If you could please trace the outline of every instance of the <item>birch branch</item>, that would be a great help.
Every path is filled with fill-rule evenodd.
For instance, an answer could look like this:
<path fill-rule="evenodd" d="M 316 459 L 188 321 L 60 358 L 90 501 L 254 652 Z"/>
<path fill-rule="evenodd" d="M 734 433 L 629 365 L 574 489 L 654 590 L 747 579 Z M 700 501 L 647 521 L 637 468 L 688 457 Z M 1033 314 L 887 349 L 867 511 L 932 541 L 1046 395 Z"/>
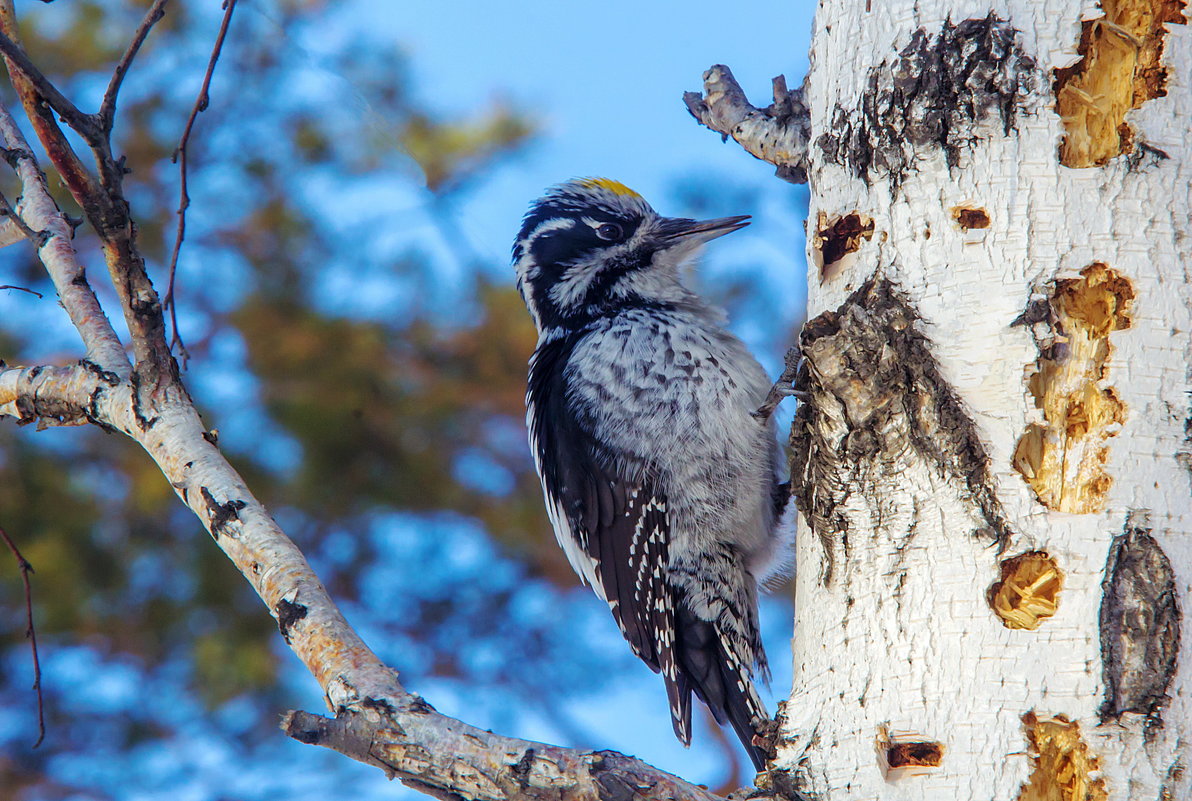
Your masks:
<path fill-rule="evenodd" d="M 167 344 L 160 300 L 149 278 L 136 241 L 136 233 L 123 192 L 124 162 L 113 157 L 109 129 L 100 124 L 100 117 L 79 112 L 28 59 L 20 43 L 12 0 L 0 0 L 0 47 L 11 80 L 24 109 L 48 155 L 86 217 L 102 241 L 104 256 L 132 338 L 136 370 L 149 390 L 158 390 L 178 374 Z M 97 167 L 97 178 L 92 176 L 81 162 L 54 119 L 54 111 L 87 142 Z M 130 52 L 139 50 L 139 31 Z"/>
<path fill-rule="evenodd" d="M 50 276 L 63 306 L 80 335 L 86 348 L 87 360 L 122 377 L 127 377 L 131 367 L 124 348 L 111 325 L 86 277 L 85 271 L 72 244 L 73 229 L 50 195 L 45 177 L 17 124 L 6 108 L 0 105 L 0 147 L 5 148 L 5 156 L 17 174 L 22 184 L 22 196 L 16 209 L 30 229 L 42 233 L 42 241 L 38 245 L 38 255 Z"/>
<path fill-rule="evenodd" d="M 773 104 L 763 110 L 752 106 L 727 66 L 714 64 L 704 75 L 704 93 L 686 92 L 683 99 L 691 115 L 703 125 L 727 138 L 731 137 L 753 156 L 776 166 L 778 176 L 793 183 L 806 183 L 807 153 L 810 140 L 810 122 L 808 112 L 803 103 L 803 89 L 788 90 L 783 75 L 773 80 Z"/>
<path fill-rule="evenodd" d="M 421 791 L 440 797 L 475 799 L 677 799 L 681 801 L 712 801 L 717 795 L 617 752 L 568 749 L 497 735 L 439 714 L 418 696 L 403 689 L 395 671 L 385 666 L 351 629 L 297 547 L 286 536 L 219 451 L 215 437 L 205 430 L 186 393 L 178 385 L 153 395 L 149 406 L 137 390 L 135 372 L 128 381 L 87 361 L 71 367 L 12 367 L 0 369 L 0 415 L 41 426 L 94 424 L 132 437 L 149 453 L 177 493 L 253 587 L 277 621 L 282 637 L 321 685 L 334 720 L 299 711 L 287 714 L 282 729 L 300 741 L 329 747 L 366 764 L 378 766 Z"/>

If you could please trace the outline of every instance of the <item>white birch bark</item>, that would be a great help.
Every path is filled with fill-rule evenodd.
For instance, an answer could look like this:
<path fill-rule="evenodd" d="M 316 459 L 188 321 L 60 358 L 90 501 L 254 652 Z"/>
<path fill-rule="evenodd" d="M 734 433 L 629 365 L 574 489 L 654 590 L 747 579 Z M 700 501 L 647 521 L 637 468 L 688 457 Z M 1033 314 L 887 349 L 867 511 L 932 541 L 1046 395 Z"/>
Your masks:
<path fill-rule="evenodd" d="M 798 545 L 794 677 L 772 784 L 818 799 L 1192 799 L 1192 677 L 1186 619 L 1192 580 L 1192 498 L 1189 471 L 1189 371 L 1192 366 L 1192 35 L 1176 2 L 1023 0 L 982 3 L 951 0 L 821 0 L 805 99 L 810 115 L 809 313 L 802 341 L 807 399 L 795 423 L 796 492 L 803 515 Z M 1152 95 L 1166 68 L 1165 97 Z M 1057 114 L 1057 84 L 1068 95 Z"/>

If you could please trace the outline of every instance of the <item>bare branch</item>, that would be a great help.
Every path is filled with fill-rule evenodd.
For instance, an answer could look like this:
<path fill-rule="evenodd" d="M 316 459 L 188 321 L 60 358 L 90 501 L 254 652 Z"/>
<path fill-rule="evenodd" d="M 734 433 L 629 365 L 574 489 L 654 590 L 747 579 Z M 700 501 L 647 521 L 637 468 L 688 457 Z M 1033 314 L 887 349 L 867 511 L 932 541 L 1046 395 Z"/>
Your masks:
<path fill-rule="evenodd" d="M 47 154 L 67 187 L 76 198 L 85 196 L 96 191 L 94 179 L 83 165 L 60 129 L 53 109 L 43 99 L 39 91 L 29 76 L 5 56 L 5 62 L 12 83 L 38 138 L 46 149 Z M 0 0 L 0 31 L 19 46 L 13 0 Z"/>
<path fill-rule="evenodd" d="M 26 240 L 27 236 L 14 220 L 10 219 L 6 219 L 0 225 L 0 248 L 4 248 L 17 242 Z"/>
<path fill-rule="evenodd" d="M 14 226 L 22 237 L 29 239 L 39 249 L 51 235 L 46 232 L 33 230 L 17 213 L 4 195 L 0 192 L 0 216 L 6 218 L 5 223 Z"/>
<path fill-rule="evenodd" d="M 702 124 L 726 138 L 731 137 L 753 156 L 776 166 L 778 176 L 793 183 L 806 183 L 807 154 L 810 138 L 810 119 L 802 99 L 802 89 L 788 90 L 783 76 L 773 79 L 774 103 L 766 109 L 759 109 L 751 105 L 727 66 L 714 64 L 704 75 L 704 94 L 689 92 L 684 94 L 684 101 L 690 113 Z"/>
<path fill-rule="evenodd" d="M 88 360 L 123 377 L 129 373 L 130 365 L 123 346 L 111 325 L 90 285 L 72 244 L 73 229 L 50 195 L 46 181 L 24 137 L 7 109 L 0 106 L 0 146 L 6 149 L 5 156 L 22 182 L 21 210 L 30 227 L 48 235 L 40 244 L 38 253 L 54 284 L 62 304 L 84 342 Z"/>
<path fill-rule="evenodd" d="M 5 51 L 10 76 L 24 108 L 49 156 L 90 223 L 102 240 L 104 256 L 130 332 L 137 371 L 144 380 L 140 383 L 149 391 L 156 391 L 176 378 L 177 369 L 165 338 L 165 325 L 159 298 L 148 276 L 143 258 L 136 244 L 136 235 L 122 187 L 125 170 L 123 159 L 113 159 L 108 132 L 101 130 L 93 117 L 77 121 L 67 120 L 88 142 L 98 169 L 98 181 L 84 168 L 60 129 L 43 95 L 44 86 L 39 84 Z M 17 39 L 17 27 L 12 0 L 0 0 L 0 29 L 22 54 Z"/>
<path fill-rule="evenodd" d="M 169 309 L 172 333 L 170 343 L 171 351 L 177 343 L 184 365 L 188 355 L 185 346 L 180 337 L 178 330 L 175 299 L 176 271 L 181 247 L 185 237 L 186 213 L 190 203 L 188 191 L 188 144 L 194 125 L 199 114 L 207 108 L 209 101 L 209 88 L 230 24 L 237 0 L 225 0 L 223 18 L 207 66 L 201 86 L 174 154 L 174 160 L 179 164 L 180 180 L 180 197 L 177 211 L 178 223 L 168 271 L 168 285 L 162 307 Z"/>
<path fill-rule="evenodd" d="M 407 695 L 407 708 L 393 709 L 381 706 L 341 712 L 333 719 L 302 712 L 289 712 L 280 725 L 287 734 L 303 742 L 328 747 L 357 760 L 378 767 L 415 789 L 438 798 L 464 798 L 494 801 L 521 799 L 630 799 L 666 801 L 719 801 L 720 796 L 615 751 L 582 751 L 500 736 L 440 715 L 415 696 Z"/>
<path fill-rule="evenodd" d="M 110 134 L 113 125 L 117 99 L 122 83 L 133 61 L 154 25 L 164 16 L 166 6 L 169 0 L 155 0 L 136 31 L 132 40 L 115 69 L 105 93 L 97 116 L 99 125 L 103 132 Z"/>
<path fill-rule="evenodd" d="M 38 728 L 39 734 L 32 747 L 36 748 L 44 741 L 46 732 L 44 716 L 44 700 L 41 682 L 41 669 L 33 617 L 33 611 L 30 574 L 34 572 L 32 565 L 25 559 L 5 529 L 0 526 L 0 536 L 5 542 L 15 558 L 21 575 L 24 588 L 27 621 L 26 636 L 30 640 L 34 673 L 33 688 L 37 694 Z"/>
<path fill-rule="evenodd" d="M 25 292 L 34 295 L 40 299 L 45 297 L 40 293 L 28 288 L 12 285 L 0 285 L 0 290 L 15 290 Z M 18 238 L 23 238 L 23 234 L 18 233 Z M 17 230 L 15 226 L 11 226 L 13 230 Z"/>
<path fill-rule="evenodd" d="M 80 110 L 53 85 L 49 80 L 31 61 L 22 47 L 11 39 L 4 33 L 0 31 L 0 51 L 5 57 L 11 71 L 15 65 L 25 79 L 29 81 L 51 108 L 59 114 L 63 121 L 90 141 L 100 136 L 95 117 Z"/>

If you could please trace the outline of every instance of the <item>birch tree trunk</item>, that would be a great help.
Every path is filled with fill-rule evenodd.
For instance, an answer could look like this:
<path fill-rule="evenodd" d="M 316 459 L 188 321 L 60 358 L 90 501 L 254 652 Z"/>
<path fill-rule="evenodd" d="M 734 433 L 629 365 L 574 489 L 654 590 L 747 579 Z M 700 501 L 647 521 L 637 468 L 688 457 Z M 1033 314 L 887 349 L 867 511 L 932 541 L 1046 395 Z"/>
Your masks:
<path fill-rule="evenodd" d="M 773 783 L 817 799 L 1010 799 L 1062 801 L 1192 798 L 1192 678 L 1185 618 L 1192 578 L 1189 375 L 1192 364 L 1192 130 L 1192 44 L 1180 0 L 1007 0 L 989 5 L 953 0 L 821 0 L 804 100 L 810 115 L 809 322 L 802 336 L 804 402 L 794 425 L 795 491 L 804 522 L 798 544 L 794 674 Z"/>

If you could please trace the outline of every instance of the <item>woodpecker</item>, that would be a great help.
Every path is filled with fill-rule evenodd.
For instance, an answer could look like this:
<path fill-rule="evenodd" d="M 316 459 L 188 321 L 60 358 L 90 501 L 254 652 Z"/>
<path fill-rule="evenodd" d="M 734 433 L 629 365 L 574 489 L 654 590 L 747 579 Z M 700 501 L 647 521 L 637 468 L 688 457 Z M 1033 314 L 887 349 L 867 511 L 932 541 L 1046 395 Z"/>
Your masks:
<path fill-rule="evenodd" d="M 782 576 L 792 551 L 780 519 L 779 448 L 769 415 L 754 415 L 772 383 L 742 342 L 725 328 L 727 315 L 684 285 L 681 269 L 706 242 L 748 225 L 747 215 L 700 221 L 660 216 L 638 193 L 609 178 L 584 178 L 554 186 L 529 208 L 512 251 L 518 286 L 539 334 L 530 364 L 526 403 L 530 443 L 555 535 L 576 573 L 606 602 L 632 651 L 664 679 L 674 731 L 684 746 L 690 744 L 692 691 L 706 704 L 720 725 L 731 725 L 758 770 L 764 770 L 766 756 L 753 739 L 769 716 L 754 687 L 754 673 L 769 678 L 758 625 L 758 587 Z"/>

